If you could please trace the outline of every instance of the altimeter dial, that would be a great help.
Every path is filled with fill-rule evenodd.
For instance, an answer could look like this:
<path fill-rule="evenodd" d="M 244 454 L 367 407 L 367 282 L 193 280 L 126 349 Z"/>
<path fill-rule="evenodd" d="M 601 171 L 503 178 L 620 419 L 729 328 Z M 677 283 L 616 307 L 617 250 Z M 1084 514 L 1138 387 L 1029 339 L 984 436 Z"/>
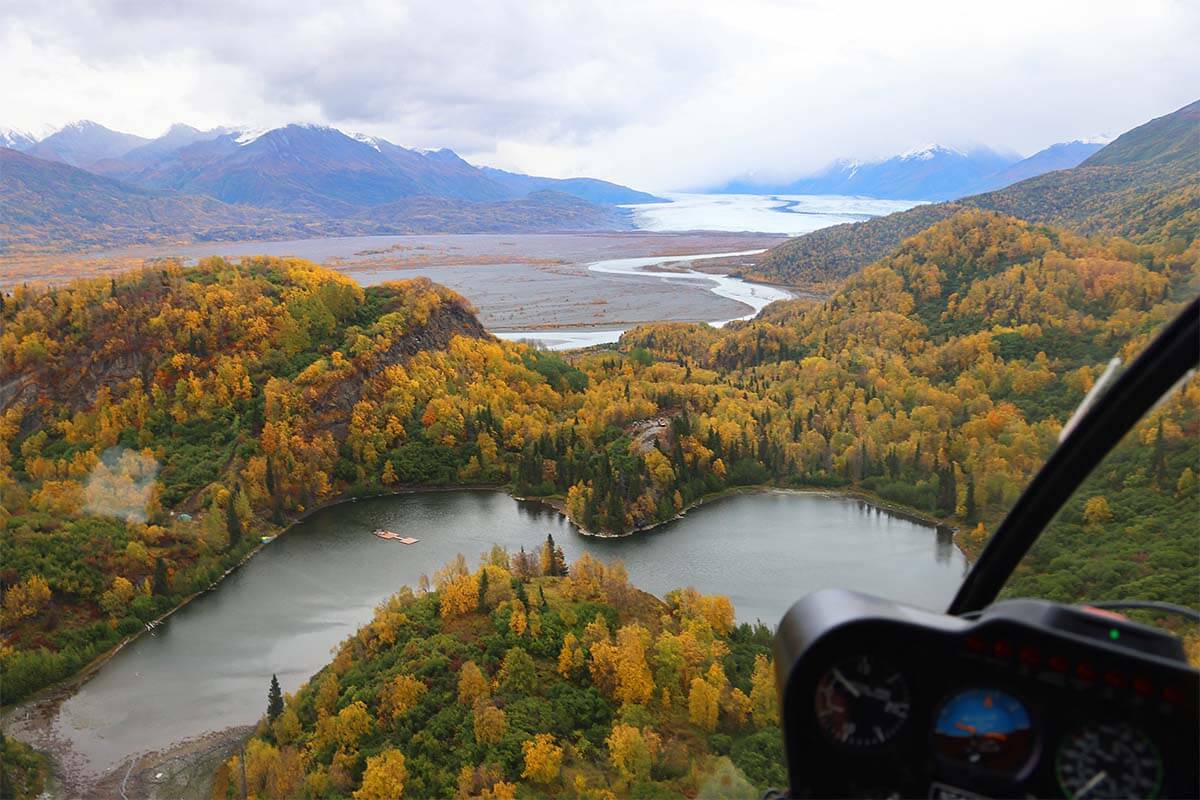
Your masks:
<path fill-rule="evenodd" d="M 881 746 L 891 741 L 907 722 L 910 711 L 909 689 L 903 674 L 887 662 L 872 655 L 861 655 L 836 662 L 818 680 L 815 695 L 815 713 L 818 726 L 827 737 L 839 745 L 854 748 L 869 748 Z"/>
<path fill-rule="evenodd" d="M 1060 745 L 1056 761 L 1056 772 L 1060 786 L 1067 797 L 1076 800 L 1102 800 L 1109 798 L 1156 798 L 1160 790 L 1163 772 L 1161 759 L 1155 746 L 1145 734 L 1127 723 L 1091 724 L 1066 737 Z"/>

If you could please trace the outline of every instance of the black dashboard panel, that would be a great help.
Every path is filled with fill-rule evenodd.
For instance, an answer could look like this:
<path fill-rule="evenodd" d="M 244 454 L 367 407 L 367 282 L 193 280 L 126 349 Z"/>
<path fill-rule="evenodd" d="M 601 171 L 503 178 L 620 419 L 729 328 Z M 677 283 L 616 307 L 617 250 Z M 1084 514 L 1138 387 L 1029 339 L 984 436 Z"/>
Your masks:
<path fill-rule="evenodd" d="M 776 665 L 792 797 L 931 797 L 944 798 L 1079 797 L 1200 797 L 1200 674 L 1186 664 L 1178 641 L 1154 629 L 1105 612 L 1030 600 L 999 602 L 973 621 L 934 613 L 849 591 L 829 590 L 808 595 L 787 613 L 776 636 Z"/>

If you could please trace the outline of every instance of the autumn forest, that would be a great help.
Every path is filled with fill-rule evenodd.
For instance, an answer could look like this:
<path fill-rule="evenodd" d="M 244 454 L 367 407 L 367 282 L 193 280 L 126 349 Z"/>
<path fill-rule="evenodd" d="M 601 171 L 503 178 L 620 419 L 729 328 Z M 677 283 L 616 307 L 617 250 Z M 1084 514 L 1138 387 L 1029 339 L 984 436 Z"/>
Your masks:
<path fill-rule="evenodd" d="M 909 232 L 857 271 L 825 275 L 826 297 L 773 303 L 755 318 L 718 328 L 696 323 L 646 323 L 624 333 L 617 346 L 556 353 L 491 337 L 464 298 L 423 278 L 364 287 L 340 273 L 292 257 L 204 258 L 195 267 L 167 261 L 109 278 L 15 288 L 0 295 L 0 506 L 4 703 L 9 705 L 79 671 L 225 575 L 310 511 L 342 500 L 421 487 L 496 487 L 555 506 L 586 534 L 633 535 L 725 494 L 769 487 L 846 493 L 954 528 L 956 545 L 972 559 L 1055 446 L 1062 427 L 1114 355 L 1128 361 L 1196 294 L 1200 253 L 1194 225 L 1194 185 L 1170 187 L 1132 229 L 1080 225 L 1058 213 L 1025 214 L 1038 222 L 970 204 L 921 211 L 919 230 Z M 658 599 L 630 585 L 622 563 L 565 559 L 551 540 L 525 551 L 466 553 L 414 587 L 401 587 L 297 694 L 276 694 L 242 753 L 222 762 L 212 783 L 215 797 L 339 797 L 722 796 L 750 794 L 783 781 L 769 628 L 738 623 L 730 599 L 685 587 Z M 1200 381 L 1194 378 L 1151 413 L 1075 496 L 1009 583 L 1008 593 L 1071 602 L 1104 596 L 1193 603 L 1200 561 L 1185 504 L 1194 509 L 1200 463 Z M 1143 614 L 1187 637 L 1195 649 L 1195 631 Z M 1139 200 L 1122 183 L 1119 208 Z"/>

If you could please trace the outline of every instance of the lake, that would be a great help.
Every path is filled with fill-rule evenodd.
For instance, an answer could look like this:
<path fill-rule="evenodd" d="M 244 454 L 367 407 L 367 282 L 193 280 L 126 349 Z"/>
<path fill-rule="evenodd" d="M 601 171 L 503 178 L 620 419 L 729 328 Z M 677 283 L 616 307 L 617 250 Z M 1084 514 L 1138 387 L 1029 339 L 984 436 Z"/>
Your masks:
<path fill-rule="evenodd" d="M 729 595 L 741 621 L 762 620 L 773 627 L 789 605 L 808 591 L 835 586 L 855 588 L 934 609 L 945 608 L 965 573 L 965 560 L 946 532 L 889 514 L 856 499 L 814 494 L 770 492 L 735 495 L 700 507 L 652 532 L 619 539 L 586 537 L 555 510 L 489 490 L 408 494 L 346 503 L 319 511 L 268 545 L 243 568 L 169 618 L 162 627 L 127 646 L 59 707 L 52 731 L 87 771 L 106 771 L 133 755 L 231 726 L 252 723 L 263 713 L 270 674 L 277 673 L 284 691 L 294 691 L 330 659 L 330 649 L 368 620 L 379 601 L 462 552 L 472 563 L 493 544 L 535 550 L 551 531 L 570 562 L 586 551 L 602 559 L 623 558 L 633 584 L 659 595 L 680 586 Z M 378 539 L 370 533 L 381 526 L 421 539 L 412 547 Z"/>

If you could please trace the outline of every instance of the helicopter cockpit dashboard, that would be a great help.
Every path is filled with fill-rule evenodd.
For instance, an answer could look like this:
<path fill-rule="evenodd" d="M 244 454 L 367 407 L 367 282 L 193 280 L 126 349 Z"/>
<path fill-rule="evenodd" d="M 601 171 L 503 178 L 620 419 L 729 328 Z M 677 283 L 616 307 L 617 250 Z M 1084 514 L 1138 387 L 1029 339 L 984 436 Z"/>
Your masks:
<path fill-rule="evenodd" d="M 1200 673 L 1188 667 L 1177 638 L 1106 611 L 1031 600 L 1001 601 L 973 620 L 933 613 L 849 591 L 831 590 L 811 594 L 793 607 L 781 624 L 776 644 L 778 683 L 785 688 L 781 705 L 793 797 L 838 797 L 1012 798 L 1016 797 L 1139 798 L 1200 796 L 1196 754 L 1200 751 Z"/>

